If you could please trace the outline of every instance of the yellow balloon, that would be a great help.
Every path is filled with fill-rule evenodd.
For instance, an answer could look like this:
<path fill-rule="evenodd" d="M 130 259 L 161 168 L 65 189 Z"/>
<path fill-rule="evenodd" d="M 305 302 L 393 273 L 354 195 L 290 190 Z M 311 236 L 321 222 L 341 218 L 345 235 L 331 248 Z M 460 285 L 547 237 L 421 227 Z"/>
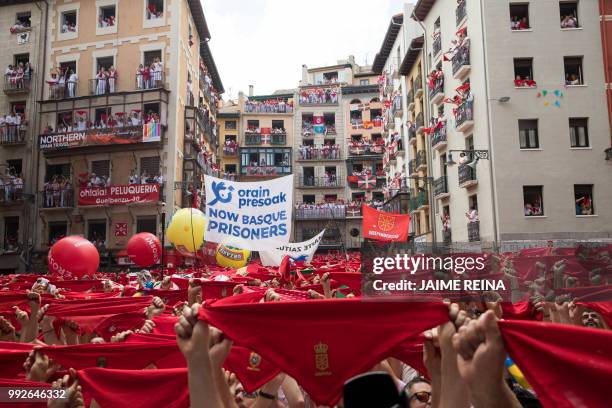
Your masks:
<path fill-rule="evenodd" d="M 200 210 L 192 208 L 183 208 L 176 212 L 172 218 L 167 230 L 167 235 L 169 242 L 173 244 L 177 249 L 195 253 L 202 245 L 204 241 L 204 234 L 207 223 L 206 217 Z"/>
<path fill-rule="evenodd" d="M 232 245 L 230 245 L 227 243 L 222 243 L 218 245 L 215 256 L 216 261 L 218 265 L 235 269 L 238 269 L 245 266 L 248 262 L 251 252 L 248 250 L 244 250 Z"/>

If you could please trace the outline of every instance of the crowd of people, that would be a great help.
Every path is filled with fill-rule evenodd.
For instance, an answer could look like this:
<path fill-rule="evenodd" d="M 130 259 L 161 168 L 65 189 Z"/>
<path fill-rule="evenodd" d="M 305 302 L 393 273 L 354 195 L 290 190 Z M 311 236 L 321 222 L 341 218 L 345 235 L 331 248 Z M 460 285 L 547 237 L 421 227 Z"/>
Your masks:
<path fill-rule="evenodd" d="M 149 174 L 144 170 L 140 176 L 137 172 L 133 171 L 132 172 L 129 178 L 129 185 L 144 184 L 163 184 L 164 182 L 163 176 L 159 173 L 155 174 Z"/>
<path fill-rule="evenodd" d="M 380 203 L 365 200 L 345 202 L 341 200 L 336 201 L 334 201 L 319 203 L 300 203 L 295 205 L 295 213 L 297 218 L 311 218 L 315 219 L 326 218 L 337 218 L 341 219 L 347 216 L 361 216 L 362 203 L 368 205 L 375 207 Z"/>
<path fill-rule="evenodd" d="M 156 4 L 150 1 L 147 7 L 146 16 L 147 19 L 156 19 L 163 18 L 163 7 L 162 9 L 158 9 Z M 163 5 L 163 1 L 161 4 Z"/>
<path fill-rule="evenodd" d="M 282 99 L 268 99 L 263 101 L 255 100 L 247 100 L 245 103 L 245 112 L 254 113 L 293 113 L 293 100 L 286 101 Z"/>
<path fill-rule="evenodd" d="M 524 17 L 512 16 L 511 21 L 511 29 L 514 30 L 525 30 L 530 29 L 530 26 L 527 17 Z"/>
<path fill-rule="evenodd" d="M 327 143 L 319 146 L 311 145 L 303 145 L 299 146 L 298 154 L 300 160 L 314 160 L 339 159 L 341 155 L 341 146 L 337 144 Z"/>
<path fill-rule="evenodd" d="M 24 181 L 20 173 L 12 172 L 5 176 L 0 176 L 0 203 L 8 203 L 13 202 L 19 200 L 23 197 Z"/>
<path fill-rule="evenodd" d="M 53 175 L 44 182 L 43 189 L 44 198 L 43 203 L 44 208 L 69 208 L 74 206 L 74 189 L 70 177 L 59 175 Z"/>
<path fill-rule="evenodd" d="M 64 399 L 49 397 L 48 406 L 54 408 L 154 406 L 232 408 L 408 407 L 413 408 L 456 407 L 607 407 L 612 361 L 610 351 L 611 302 L 594 298 L 589 290 L 610 290 L 610 277 L 602 271 L 612 267 L 611 246 L 594 248 L 533 248 L 511 253 L 486 255 L 485 271 L 504 275 L 508 279 L 535 273 L 536 281 L 520 283 L 521 299 L 509 303 L 499 292 L 487 292 L 467 299 L 437 296 L 401 307 L 401 303 L 384 301 L 390 293 L 372 295 L 372 276 L 359 273 L 363 260 L 359 253 L 315 255 L 312 261 L 283 262 L 280 267 L 264 267 L 256 260 L 240 270 L 210 264 L 205 266 L 125 273 L 101 273 L 72 281 L 53 275 L 11 275 L 0 277 L 0 358 L 0 376 L 3 386 L 14 388 L 37 387 L 67 391 Z M 422 269 L 417 274 L 467 279 L 454 270 Z M 340 208 L 341 204 L 308 204 L 298 208 Z M 545 258 L 554 256 L 556 263 L 547 265 Z M 554 273 L 554 282 L 543 277 Z M 384 296 L 380 302 L 371 296 Z"/>
<path fill-rule="evenodd" d="M 136 74 L 136 83 L 137 89 L 147 89 L 158 88 L 163 86 L 164 73 L 164 69 L 163 62 L 157 57 L 149 64 L 140 64 L 137 69 Z"/>
<path fill-rule="evenodd" d="M 66 97 L 73 98 L 77 96 L 78 77 L 76 73 L 72 68 L 66 67 L 60 67 L 59 69 L 50 71 L 50 76 L 47 82 L 50 88 L 50 95 L 51 99 L 62 99 Z"/>
<path fill-rule="evenodd" d="M 537 83 L 529 76 L 525 76 L 517 75 L 514 81 L 515 85 L 515 87 L 522 88 L 526 87 L 530 88 L 534 88 L 537 87 Z"/>
<path fill-rule="evenodd" d="M 224 144 L 223 147 L 223 151 L 225 155 L 229 155 L 232 156 L 237 155 L 239 146 L 237 142 L 234 140 L 226 139 Z"/>
<path fill-rule="evenodd" d="M 12 112 L 4 116 L 0 114 L 0 143 L 4 143 L 8 144 L 20 142 L 24 142 L 28 123 L 23 113 L 19 112 Z"/>
<path fill-rule="evenodd" d="M 124 112 L 118 112 L 114 114 L 102 115 L 96 120 L 92 121 L 88 119 L 86 111 L 78 111 L 76 117 L 68 114 L 61 117 L 55 130 L 52 125 L 47 125 L 43 131 L 43 134 L 59 133 L 63 133 L 75 131 L 83 131 L 91 129 L 97 129 L 118 128 L 143 126 L 143 124 L 156 123 L 160 123 L 160 118 L 159 113 L 151 110 L 146 113 L 143 121 L 143 116 L 141 110 L 134 110 L 128 115 Z"/>
<path fill-rule="evenodd" d="M 76 16 L 74 20 L 66 18 L 65 17 L 61 27 L 61 32 L 62 34 L 75 32 L 78 30 L 77 29 Z"/>
<path fill-rule="evenodd" d="M 323 87 L 319 88 L 315 88 L 303 89 L 299 92 L 299 98 L 300 104 L 333 104 L 338 103 L 338 89 L 335 87 Z"/>
<path fill-rule="evenodd" d="M 332 171 L 325 171 L 323 176 L 320 178 L 315 178 L 317 177 L 311 175 L 303 177 L 303 185 L 306 186 L 334 187 L 339 187 L 341 184 L 337 177 L 336 173 Z M 320 183 L 318 180 L 320 179 Z"/>
<path fill-rule="evenodd" d="M 5 71 L 5 87 L 16 90 L 21 89 L 28 88 L 32 77 L 34 73 L 34 69 L 30 63 L 31 62 L 20 62 L 16 65 L 11 65 L 10 63 Z"/>
<path fill-rule="evenodd" d="M 116 16 L 112 15 L 105 17 L 101 12 L 98 19 L 98 26 L 101 28 L 111 27 L 115 26 L 115 17 Z"/>
<path fill-rule="evenodd" d="M 107 70 L 105 67 L 101 66 L 98 72 L 95 77 L 95 82 L 94 95 L 102 95 L 108 93 L 115 93 L 118 76 L 117 70 L 111 65 Z"/>

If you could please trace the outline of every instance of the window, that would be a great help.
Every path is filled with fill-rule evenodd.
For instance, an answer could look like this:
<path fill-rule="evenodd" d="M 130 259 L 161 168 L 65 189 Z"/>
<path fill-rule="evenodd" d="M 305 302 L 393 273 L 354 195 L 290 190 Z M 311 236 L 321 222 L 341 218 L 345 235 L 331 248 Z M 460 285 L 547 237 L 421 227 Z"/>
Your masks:
<path fill-rule="evenodd" d="M 578 17 L 578 1 L 560 1 L 560 25 L 562 29 L 573 28 L 580 28 Z"/>
<path fill-rule="evenodd" d="M 163 17 L 164 7 L 164 0 L 147 0 L 146 19 L 151 20 L 161 18 Z"/>
<path fill-rule="evenodd" d="M 272 128 L 275 129 L 279 129 L 284 130 L 284 120 L 272 120 Z"/>
<path fill-rule="evenodd" d="M 61 13 L 61 28 L 60 30 L 62 34 L 68 33 L 77 32 L 77 10 L 66 11 Z"/>
<path fill-rule="evenodd" d="M 533 87 L 536 85 L 532 78 L 534 78 L 533 71 L 533 58 L 514 58 L 514 64 L 515 86 L 518 87 Z"/>
<path fill-rule="evenodd" d="M 50 222 L 48 225 L 48 239 L 49 245 L 53 244 L 63 237 L 67 236 L 67 222 Z"/>
<path fill-rule="evenodd" d="M 3 248 L 5 252 L 16 252 L 19 248 L 19 217 L 18 216 L 14 217 L 4 217 L 4 243 Z"/>
<path fill-rule="evenodd" d="M 97 177 L 104 177 L 108 178 L 110 175 L 110 160 L 103 160 L 99 161 L 92 161 L 91 166 L 91 173 L 95 173 Z"/>
<path fill-rule="evenodd" d="M 236 172 L 236 164 L 226 164 L 225 167 L 225 172 L 227 173 L 231 173 L 235 174 Z"/>
<path fill-rule="evenodd" d="M 70 178 L 71 171 L 70 164 L 66 163 L 67 164 L 54 164 L 56 165 L 51 164 L 47 165 L 46 170 L 46 180 L 51 180 L 55 176 L 60 176 L 66 178 Z"/>
<path fill-rule="evenodd" d="M 363 170 L 363 163 L 354 163 L 353 166 L 353 172 L 356 172 L 361 173 Z"/>
<path fill-rule="evenodd" d="M 575 209 L 576 215 L 591 215 L 595 214 L 593 200 L 593 185 L 574 185 Z"/>
<path fill-rule="evenodd" d="M 110 5 L 108 6 L 104 6 L 99 8 L 98 23 L 98 27 L 103 28 L 110 27 L 114 27 L 116 23 L 116 5 Z"/>
<path fill-rule="evenodd" d="M 529 15 L 529 3 L 514 3 L 510 5 L 510 10 L 511 30 L 524 30 L 530 28 Z"/>
<path fill-rule="evenodd" d="M 359 201 L 365 201 L 365 193 L 363 192 L 355 192 L 351 194 L 352 201 L 358 202 Z"/>
<path fill-rule="evenodd" d="M 145 117 L 145 122 L 148 122 L 148 117 L 150 117 L 155 114 L 159 117 L 161 117 L 160 106 L 160 102 L 155 102 L 157 103 L 146 103 L 143 105 Z"/>
<path fill-rule="evenodd" d="M 303 146 L 314 146 L 314 140 L 303 140 L 302 143 Z"/>
<path fill-rule="evenodd" d="M 324 197 L 324 202 L 331 203 L 335 203 L 337 200 L 338 199 L 337 194 L 325 194 Z"/>
<path fill-rule="evenodd" d="M 336 71 L 333 72 L 323 73 L 323 77 L 326 84 L 335 83 L 339 82 L 338 81 L 338 72 Z"/>
<path fill-rule="evenodd" d="M 160 156 L 154 156 L 152 157 L 142 157 L 140 160 L 140 173 L 142 174 L 146 173 L 148 175 L 160 175 Z"/>
<path fill-rule="evenodd" d="M 351 135 L 351 141 L 357 143 L 362 141 L 362 135 L 360 134 L 358 135 Z"/>
<path fill-rule="evenodd" d="M 523 186 L 524 208 L 524 216 L 543 216 L 544 214 L 542 186 Z"/>
<path fill-rule="evenodd" d="M 572 148 L 583 147 L 589 147 L 588 128 L 588 118 L 569 118 L 570 138 L 571 146 Z"/>
<path fill-rule="evenodd" d="M 163 55 L 161 50 L 153 50 L 149 51 L 145 51 L 143 54 L 143 59 L 144 65 L 149 66 L 155 62 L 157 60 L 162 61 L 162 57 Z"/>
<path fill-rule="evenodd" d="M 527 120 L 519 120 L 519 131 L 520 149 L 535 149 L 539 148 L 538 127 L 538 119 L 529 119 Z"/>
<path fill-rule="evenodd" d="M 16 14 L 16 22 L 19 22 L 21 26 L 26 27 L 31 27 L 31 13 L 29 12 L 21 12 Z"/>
<path fill-rule="evenodd" d="M 29 53 L 25 53 L 23 54 L 15 54 L 14 57 L 14 65 L 16 66 L 20 66 L 18 65 L 23 64 L 25 66 L 29 61 Z"/>
<path fill-rule="evenodd" d="M 23 115 L 24 118 L 25 116 L 26 101 L 17 101 L 15 102 L 11 102 L 10 107 L 10 111 L 13 113 Z"/>
<path fill-rule="evenodd" d="M 360 85 L 362 86 L 369 85 L 369 80 L 367 79 L 361 79 L 360 81 Z"/>
<path fill-rule="evenodd" d="M 247 123 L 247 128 L 248 130 L 257 131 L 259 130 L 259 120 L 248 120 Z"/>
<path fill-rule="evenodd" d="M 95 111 L 94 120 L 95 118 L 95 123 L 99 124 L 104 121 L 105 123 L 107 119 L 112 113 L 111 107 L 105 107 L 103 108 L 97 108 Z"/>
<path fill-rule="evenodd" d="M 468 197 L 468 201 L 470 210 L 473 209 L 477 211 L 478 211 L 478 204 L 477 195 L 472 195 Z"/>
<path fill-rule="evenodd" d="M 315 204 L 315 195 L 303 195 L 302 201 L 306 204 Z"/>
<path fill-rule="evenodd" d="M 7 167 L 8 175 L 22 175 L 23 170 L 22 163 L 22 159 L 14 159 L 12 160 L 7 160 L 6 163 Z"/>
<path fill-rule="evenodd" d="M 237 128 L 237 122 L 235 121 L 225 121 L 225 129 L 228 130 L 236 130 Z"/>
<path fill-rule="evenodd" d="M 106 239 L 107 221 L 105 220 L 89 220 L 88 223 L 87 235 L 87 239 L 97 245 L 101 243 L 105 244 Z"/>
<path fill-rule="evenodd" d="M 137 217 L 136 228 L 136 233 L 147 232 L 156 235 L 157 233 L 157 216 L 144 216 L 142 217 Z"/>
<path fill-rule="evenodd" d="M 225 136 L 225 140 L 226 144 L 228 142 L 236 142 L 236 135 L 227 135 Z"/>
<path fill-rule="evenodd" d="M 108 57 L 100 57 L 96 58 L 96 72 L 98 72 L 102 69 L 107 70 L 112 66 L 114 65 L 114 59 L 113 55 Z"/>
<path fill-rule="evenodd" d="M 583 69 L 582 67 L 583 63 L 583 59 L 582 55 L 577 57 L 564 57 L 565 77 L 566 81 L 566 85 L 572 86 L 573 85 L 584 85 Z"/>

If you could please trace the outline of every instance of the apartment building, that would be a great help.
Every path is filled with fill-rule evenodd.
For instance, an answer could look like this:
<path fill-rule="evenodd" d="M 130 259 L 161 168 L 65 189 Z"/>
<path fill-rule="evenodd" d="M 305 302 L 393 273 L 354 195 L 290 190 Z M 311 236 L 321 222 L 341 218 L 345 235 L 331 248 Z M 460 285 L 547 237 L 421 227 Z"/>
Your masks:
<path fill-rule="evenodd" d="M 48 16 L 46 86 L 40 103 L 38 147 L 37 204 L 40 216 L 33 221 L 37 233 L 35 248 L 44 253 L 53 242 L 62 236 L 80 234 L 93 241 L 109 264 L 115 261 L 115 254 L 126 246 L 128 237 L 137 232 L 160 233 L 161 221 L 167 212 L 168 219 L 176 209 L 186 206 L 202 207 L 201 190 L 204 174 L 219 174 L 216 153 L 218 146 L 216 116 L 218 99 L 223 87 L 208 44 L 211 37 L 200 2 L 196 0 L 152 0 L 121 2 L 117 0 L 95 0 L 51 1 Z"/>
<path fill-rule="evenodd" d="M 436 142 L 429 172 L 435 179 L 435 228 L 446 238 L 455 242 L 477 241 L 486 242 L 562 239 L 598 239 L 610 237 L 612 229 L 612 191 L 610 184 L 611 169 L 601 153 L 610 146 L 610 130 L 606 110 L 605 78 L 598 5 L 596 1 L 483 1 L 419 0 L 413 14 L 425 26 L 424 47 L 425 71 L 444 80 L 444 98 L 430 95 L 428 120 L 446 122 L 446 143 Z"/>
<path fill-rule="evenodd" d="M 40 98 L 44 68 L 46 22 L 45 17 L 47 9 L 43 2 L 25 1 L 2 1 L 0 5 L 0 64 L 3 76 L 1 81 L 2 90 L 0 97 L 0 273 L 24 272 L 27 268 L 28 254 L 35 232 L 31 220 L 37 217 L 35 210 L 35 178 L 36 165 L 34 152 L 36 145 L 35 130 L 37 107 L 36 101 Z"/>
<path fill-rule="evenodd" d="M 239 104 L 235 101 L 228 101 L 220 108 L 217 116 L 219 125 L 219 141 L 220 147 L 218 153 L 220 165 L 221 176 L 228 179 L 239 180 L 239 168 L 240 164 L 238 155 L 242 132 L 241 127 L 241 114 Z"/>

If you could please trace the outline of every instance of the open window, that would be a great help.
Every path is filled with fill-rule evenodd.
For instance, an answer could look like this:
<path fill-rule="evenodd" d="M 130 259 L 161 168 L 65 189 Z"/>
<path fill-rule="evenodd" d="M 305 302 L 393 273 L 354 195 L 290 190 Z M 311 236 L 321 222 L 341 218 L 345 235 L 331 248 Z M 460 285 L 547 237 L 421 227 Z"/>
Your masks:
<path fill-rule="evenodd" d="M 530 24 L 529 15 L 529 3 L 513 3 L 509 5 L 510 9 L 511 30 L 525 30 L 531 28 Z"/>
<path fill-rule="evenodd" d="M 228 130 L 236 130 L 237 128 L 237 122 L 235 121 L 225 121 L 225 129 Z"/>
<path fill-rule="evenodd" d="M 49 246 L 53 245 L 56 242 L 62 238 L 66 237 L 68 230 L 66 222 L 50 222 L 48 225 L 48 242 Z"/>
<path fill-rule="evenodd" d="M 225 172 L 227 173 L 231 173 L 235 174 L 237 170 L 236 169 L 236 164 L 225 164 Z"/>
<path fill-rule="evenodd" d="M 572 148 L 589 148 L 588 118 L 570 118 L 569 120 L 570 140 Z"/>
<path fill-rule="evenodd" d="M 338 72 L 336 71 L 331 72 L 323 73 L 323 77 L 325 84 L 333 84 L 338 82 Z"/>
<path fill-rule="evenodd" d="M 114 27 L 116 24 L 116 4 L 104 6 L 99 7 L 98 16 L 98 27 L 101 28 Z"/>
<path fill-rule="evenodd" d="M 315 195 L 303 195 L 302 200 L 303 203 L 308 204 L 315 204 Z"/>
<path fill-rule="evenodd" d="M 593 193 L 593 185 L 574 185 L 574 191 L 575 205 L 576 215 L 591 215 L 595 214 L 594 208 Z"/>
<path fill-rule="evenodd" d="M 566 29 L 579 28 L 580 26 L 578 17 L 578 1 L 560 1 L 560 25 L 562 29 Z"/>
<path fill-rule="evenodd" d="M 285 129 L 284 124 L 284 120 L 272 120 L 272 129 L 275 129 L 284 131 Z"/>
<path fill-rule="evenodd" d="M 523 186 L 524 206 L 524 216 L 544 216 L 543 197 L 543 186 Z"/>
<path fill-rule="evenodd" d="M 583 68 L 583 56 L 575 56 L 573 57 L 564 57 L 564 63 L 566 84 L 567 86 L 584 85 Z"/>
<path fill-rule="evenodd" d="M 60 30 L 62 34 L 72 33 L 76 33 L 78 31 L 77 20 L 77 10 L 68 10 L 70 11 L 65 11 L 61 13 L 60 22 L 61 25 Z"/>
<path fill-rule="evenodd" d="M 93 243 L 97 248 L 100 244 L 104 245 L 106 241 L 107 224 L 107 220 L 101 219 L 103 220 L 89 220 L 88 222 L 87 235 L 87 239 Z"/>
<path fill-rule="evenodd" d="M 160 156 L 152 156 L 150 157 L 142 157 L 140 160 L 140 170 L 141 176 L 144 175 L 149 177 L 153 177 L 157 176 L 161 173 L 160 164 Z M 140 180 L 144 183 L 145 181 L 148 183 L 147 179 L 145 176 L 145 180 Z"/>
<path fill-rule="evenodd" d="M 146 0 L 146 19 L 150 20 L 159 19 L 163 17 L 164 11 L 164 0 Z"/>
<path fill-rule="evenodd" d="M 4 217 L 4 233 L 3 248 L 6 253 L 10 253 L 17 252 L 19 248 L 19 216 L 14 216 L 12 217 Z"/>
<path fill-rule="evenodd" d="M 143 54 L 143 62 L 145 66 L 151 66 L 154 62 L 158 61 L 162 61 L 162 51 L 160 50 L 151 50 L 149 51 L 145 51 Z"/>
<path fill-rule="evenodd" d="M 137 217 L 136 224 L 136 233 L 147 232 L 156 235 L 157 233 L 157 217 L 154 215 L 150 216 L 145 216 Z"/>
<path fill-rule="evenodd" d="M 23 12 L 17 13 L 16 18 L 16 22 L 20 27 L 27 28 L 31 27 L 31 12 L 27 11 L 29 12 Z"/>
<path fill-rule="evenodd" d="M 515 87 L 535 87 L 536 85 L 533 74 L 533 58 L 515 58 L 514 61 Z"/>

